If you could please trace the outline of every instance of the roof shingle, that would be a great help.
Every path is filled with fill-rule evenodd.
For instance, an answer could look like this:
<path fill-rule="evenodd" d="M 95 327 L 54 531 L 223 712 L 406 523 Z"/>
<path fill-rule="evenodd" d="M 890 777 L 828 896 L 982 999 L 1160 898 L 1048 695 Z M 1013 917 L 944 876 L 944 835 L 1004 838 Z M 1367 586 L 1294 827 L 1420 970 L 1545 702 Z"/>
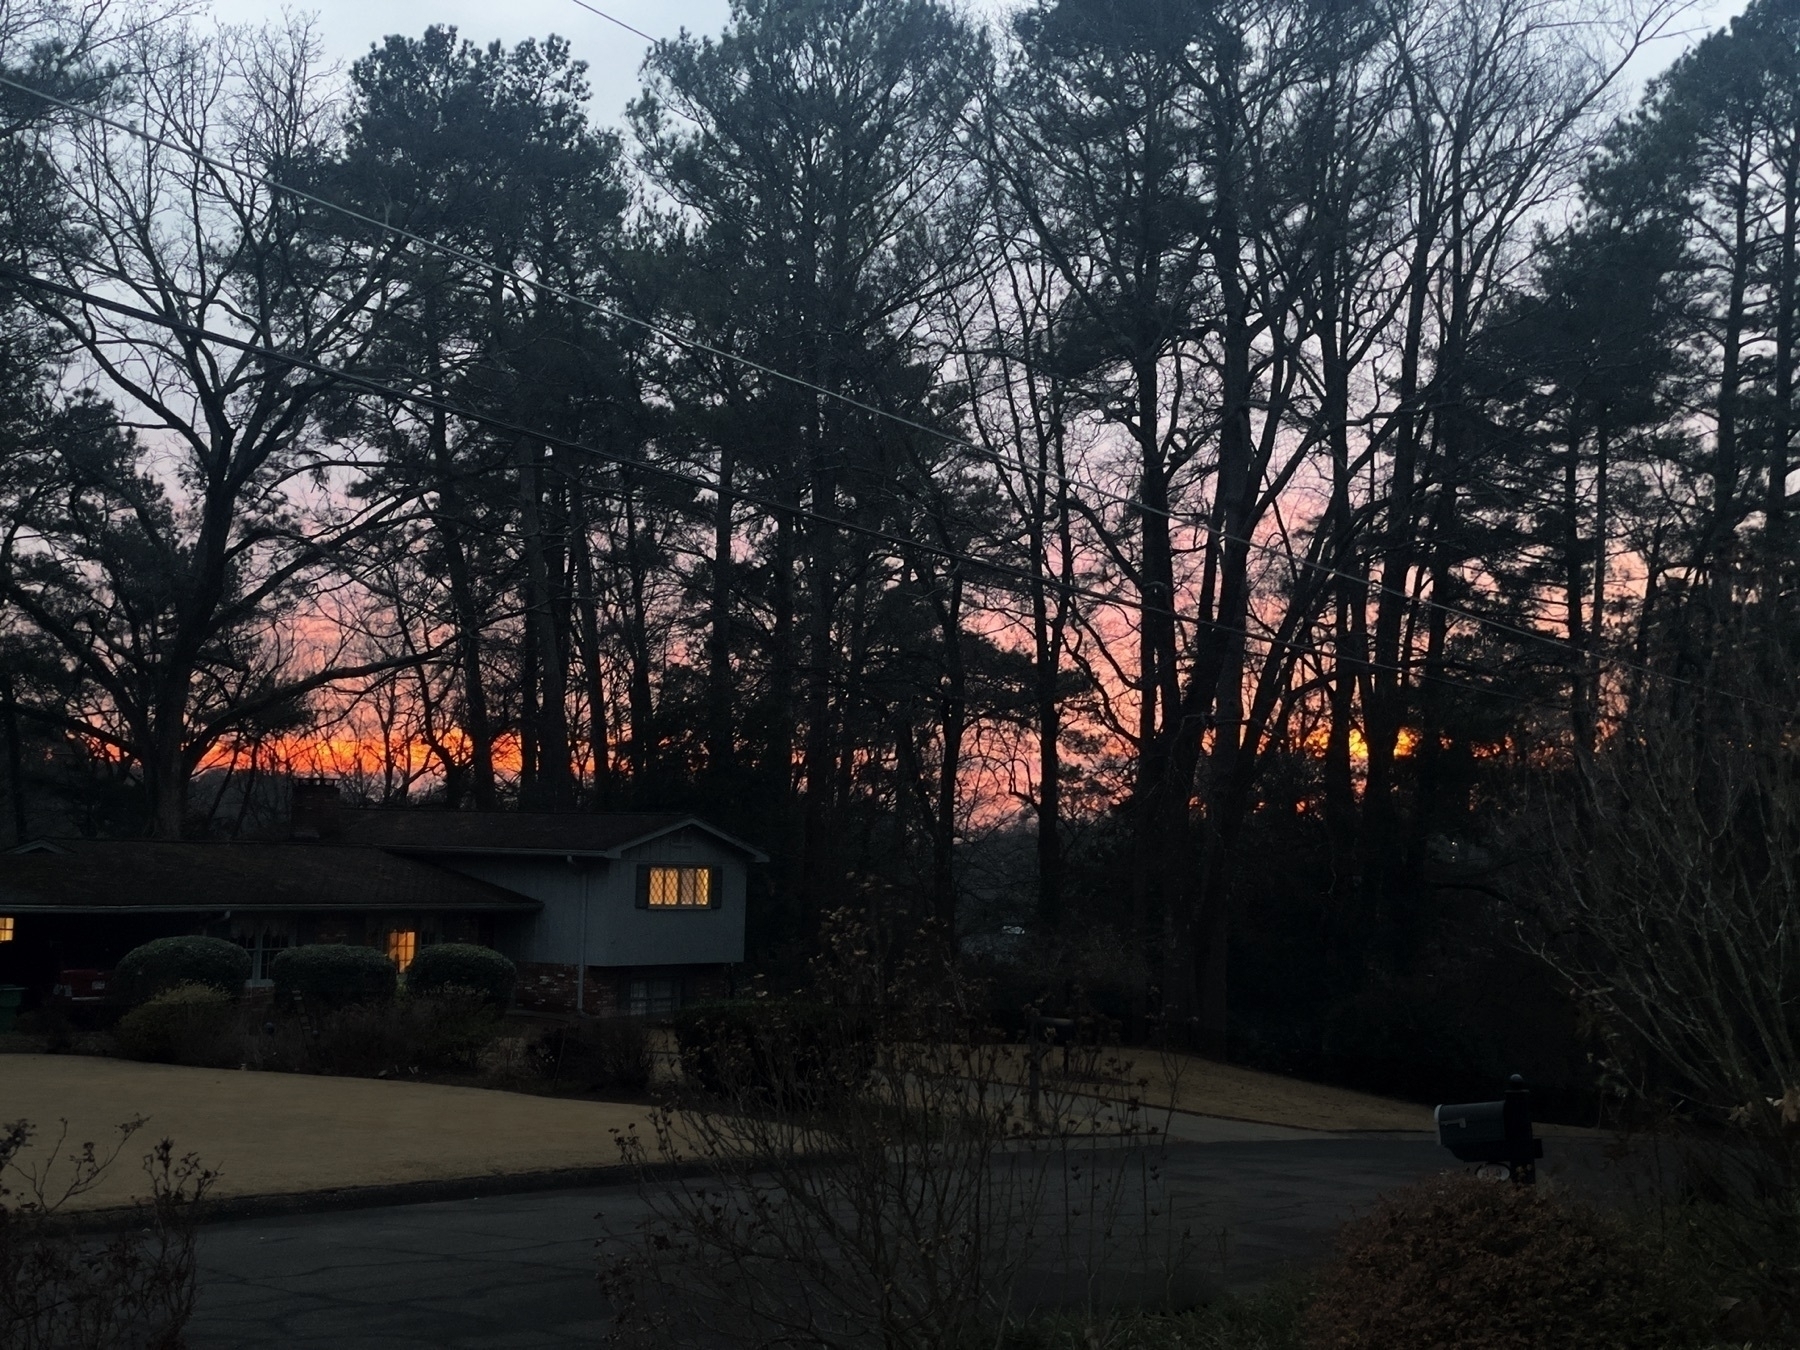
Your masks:
<path fill-rule="evenodd" d="M 56 851 L 0 854 L 0 913 L 42 910 L 414 910 L 529 913 L 540 909 L 542 903 L 496 885 L 372 847 L 331 843 L 244 843 L 77 839 L 51 841 Z"/>
<path fill-rule="evenodd" d="M 557 813 L 364 807 L 342 807 L 318 821 L 323 838 L 407 852 L 468 852 L 614 855 L 617 849 L 685 825 L 700 829 L 762 860 L 759 851 L 684 813 Z"/>

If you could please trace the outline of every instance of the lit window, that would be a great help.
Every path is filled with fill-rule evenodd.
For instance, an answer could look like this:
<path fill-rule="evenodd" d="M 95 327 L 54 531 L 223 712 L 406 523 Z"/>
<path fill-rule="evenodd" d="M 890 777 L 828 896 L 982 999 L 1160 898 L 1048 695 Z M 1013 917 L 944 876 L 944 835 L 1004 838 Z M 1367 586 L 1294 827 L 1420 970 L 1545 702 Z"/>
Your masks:
<path fill-rule="evenodd" d="M 0 916 L 0 942 L 8 942 L 13 940 L 15 935 L 15 919 L 10 916 Z"/>
<path fill-rule="evenodd" d="M 672 867 L 652 866 L 649 870 L 649 886 L 648 903 L 651 908 L 682 907 L 708 908 L 711 904 L 711 869 L 704 867 Z"/>
<path fill-rule="evenodd" d="M 387 935 L 386 948 L 387 956 L 403 971 L 412 963 L 417 950 L 418 932 L 407 930 L 391 930 Z"/>

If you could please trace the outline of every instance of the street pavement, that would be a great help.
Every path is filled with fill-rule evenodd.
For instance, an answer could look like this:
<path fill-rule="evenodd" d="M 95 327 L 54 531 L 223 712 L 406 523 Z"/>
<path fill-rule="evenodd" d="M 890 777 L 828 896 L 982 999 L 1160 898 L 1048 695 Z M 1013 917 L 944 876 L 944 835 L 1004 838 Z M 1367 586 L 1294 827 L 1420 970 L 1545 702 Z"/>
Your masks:
<path fill-rule="evenodd" d="M 624 1185 L 216 1223 L 200 1233 L 200 1301 L 188 1344 L 194 1350 L 258 1347 L 404 1350 L 597 1346 L 608 1324 L 607 1308 L 596 1282 L 596 1241 L 605 1234 L 628 1234 L 648 1212 L 634 1185 Z M 1066 1255 L 1047 1252 L 1021 1278 L 1021 1301 L 1041 1306 L 1075 1298 L 1122 1305 L 1170 1297 L 1180 1305 L 1221 1289 L 1245 1289 L 1325 1256 L 1335 1229 L 1386 1191 L 1458 1166 L 1427 1134 L 1329 1135 L 1194 1117 L 1176 1117 L 1168 1149 L 1142 1154 L 1154 1162 L 1156 1187 L 1173 1204 L 1176 1226 L 1190 1233 L 1176 1279 L 1164 1287 L 1153 1258 L 1095 1272 L 1073 1269 Z M 1550 1138 L 1541 1176 L 1549 1183 L 1600 1195 L 1621 1182 L 1598 1136 Z M 1122 1168 L 1131 1161 L 1130 1149 L 1119 1149 Z"/>
<path fill-rule="evenodd" d="M 432 1347 L 560 1347 L 597 1345 L 607 1324 L 607 1309 L 596 1283 L 595 1241 L 605 1232 L 626 1233 L 646 1212 L 634 1186 L 619 1186 L 226 1222 L 205 1227 L 200 1238 L 201 1289 L 189 1343 L 193 1350 L 263 1346 L 403 1349 Z M 1178 1300 L 1200 1297 L 1208 1289 L 1249 1286 L 1324 1255 L 1334 1228 L 1388 1190 L 1442 1170 L 1452 1162 L 1428 1136 L 1329 1136 L 1185 1121 L 1173 1134 L 1238 1135 L 1225 1142 L 1173 1142 L 1160 1159 L 1161 1181 L 1191 1239 L 1173 1292 Z M 1115 1279 L 1105 1270 L 1090 1284 L 1051 1263 L 1026 1272 L 1023 1296 L 1053 1301 L 1075 1290 L 1107 1302 L 1130 1302 L 1148 1292 L 1130 1286 L 1150 1276 L 1140 1267 Z"/>

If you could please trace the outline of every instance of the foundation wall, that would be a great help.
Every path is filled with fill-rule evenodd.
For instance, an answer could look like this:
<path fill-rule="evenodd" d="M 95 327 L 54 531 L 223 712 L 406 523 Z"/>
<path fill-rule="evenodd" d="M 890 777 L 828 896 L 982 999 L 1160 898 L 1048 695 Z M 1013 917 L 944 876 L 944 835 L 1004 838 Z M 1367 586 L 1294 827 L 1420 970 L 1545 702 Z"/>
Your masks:
<path fill-rule="evenodd" d="M 641 994 L 647 984 L 659 1000 L 651 1012 L 669 1012 L 670 1007 L 727 997 L 731 987 L 729 969 L 712 965 L 683 967 L 587 967 L 580 1010 L 591 1017 L 627 1014 L 634 1011 L 634 987 Z M 573 964 L 520 962 L 514 1005 L 522 1010 L 565 1014 L 577 1011 L 577 969 Z"/>

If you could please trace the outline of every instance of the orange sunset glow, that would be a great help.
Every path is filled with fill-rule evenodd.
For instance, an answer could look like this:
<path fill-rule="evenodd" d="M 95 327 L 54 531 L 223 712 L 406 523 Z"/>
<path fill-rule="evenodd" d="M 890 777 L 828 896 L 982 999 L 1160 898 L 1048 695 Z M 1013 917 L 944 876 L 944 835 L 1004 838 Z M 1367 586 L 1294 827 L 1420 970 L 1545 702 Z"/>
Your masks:
<path fill-rule="evenodd" d="M 1329 728 L 1320 727 L 1306 735 L 1302 743 L 1308 754 L 1322 758 L 1328 750 L 1330 734 Z M 1349 746 L 1352 762 L 1356 764 L 1366 764 L 1368 757 L 1368 745 L 1361 727 L 1352 727 L 1349 734 Z M 1397 735 L 1394 754 L 1398 758 L 1407 758 L 1413 754 L 1420 738 L 1413 728 L 1401 727 Z"/>

